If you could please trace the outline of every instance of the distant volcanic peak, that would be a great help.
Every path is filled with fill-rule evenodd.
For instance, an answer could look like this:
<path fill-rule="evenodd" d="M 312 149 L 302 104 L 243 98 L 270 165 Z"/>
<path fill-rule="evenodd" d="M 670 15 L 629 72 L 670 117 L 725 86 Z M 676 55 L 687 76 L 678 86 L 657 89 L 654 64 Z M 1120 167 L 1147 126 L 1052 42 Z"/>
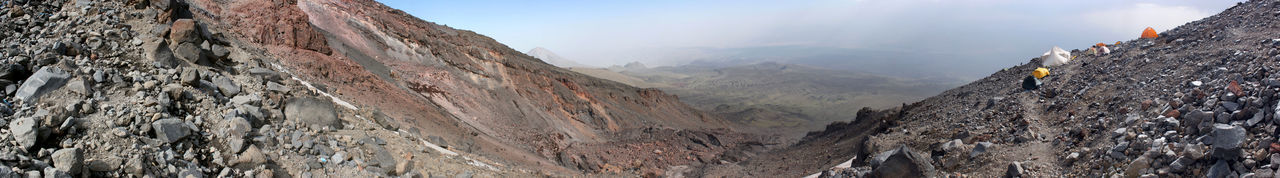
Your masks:
<path fill-rule="evenodd" d="M 560 67 L 590 67 L 590 66 L 578 63 L 572 60 L 567 59 L 545 48 L 541 47 L 536 47 L 529 50 L 526 54 L 544 61 L 544 62 Z"/>

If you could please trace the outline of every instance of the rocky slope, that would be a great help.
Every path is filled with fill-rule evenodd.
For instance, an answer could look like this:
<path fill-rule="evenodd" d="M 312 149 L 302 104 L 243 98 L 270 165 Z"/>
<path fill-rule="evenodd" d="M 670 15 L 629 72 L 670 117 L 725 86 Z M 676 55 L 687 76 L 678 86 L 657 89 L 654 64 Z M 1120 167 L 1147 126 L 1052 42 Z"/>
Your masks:
<path fill-rule="evenodd" d="M 232 176 L 259 177 L 325 175 L 366 177 L 381 176 L 506 176 L 511 177 L 587 175 L 631 176 L 691 173 L 724 160 L 742 160 L 731 154 L 770 143 L 768 138 L 737 133 L 733 124 L 680 103 L 677 97 L 654 89 L 642 89 L 567 71 L 518 52 L 481 35 L 420 20 L 370 0 L 245 1 L 193 0 L 72 1 L 3 0 L 0 21 L 0 84 L 5 88 L 0 126 L 0 175 L 181 177 Z"/>
<path fill-rule="evenodd" d="M 1280 124 L 1279 82 L 1280 36 L 1280 2 L 1272 0 L 1255 0 L 1239 4 L 1219 14 L 1166 31 L 1157 38 L 1129 40 L 1113 46 L 1111 54 L 1095 55 L 1073 52 L 1078 58 L 1065 65 L 1051 67 L 1052 73 L 1039 90 L 1023 91 L 1020 80 L 1041 64 L 1040 58 L 995 73 L 990 76 L 916 103 L 892 109 L 860 111 L 855 121 L 829 125 L 825 131 L 810 133 L 800 144 L 751 159 L 742 164 L 720 167 L 708 172 L 733 175 L 744 172 L 754 177 L 793 176 L 912 176 L 983 177 L 1010 176 L 1039 177 L 1273 177 L 1280 162 L 1280 145 L 1277 141 L 1277 128 Z"/>

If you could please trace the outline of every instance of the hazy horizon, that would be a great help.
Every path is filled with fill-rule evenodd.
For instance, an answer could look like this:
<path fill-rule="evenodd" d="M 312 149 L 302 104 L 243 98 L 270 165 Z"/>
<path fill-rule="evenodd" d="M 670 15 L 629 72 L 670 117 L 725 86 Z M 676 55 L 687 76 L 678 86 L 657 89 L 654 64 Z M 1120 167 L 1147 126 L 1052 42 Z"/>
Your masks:
<path fill-rule="evenodd" d="M 642 2 L 574 1 L 539 2 L 529 1 L 419 1 L 379 0 L 387 5 L 426 20 L 486 35 L 522 52 L 537 47 L 543 47 L 578 63 L 602 67 L 638 61 L 650 66 L 679 65 L 703 58 L 704 49 L 730 49 L 772 47 L 838 49 L 891 52 L 921 56 L 942 56 L 917 59 L 899 59 L 907 62 L 889 67 L 910 68 L 913 63 L 958 63 L 937 69 L 964 78 L 976 78 L 998 69 L 1025 62 L 1053 46 L 1069 49 L 1086 48 L 1094 43 L 1123 41 L 1135 38 L 1148 25 L 1161 32 L 1215 14 L 1234 5 L 1238 1 L 1104 1 L 1034 2 L 997 0 L 968 2 L 932 1 L 829 0 L 800 2 L 746 1 L 648 1 Z"/>

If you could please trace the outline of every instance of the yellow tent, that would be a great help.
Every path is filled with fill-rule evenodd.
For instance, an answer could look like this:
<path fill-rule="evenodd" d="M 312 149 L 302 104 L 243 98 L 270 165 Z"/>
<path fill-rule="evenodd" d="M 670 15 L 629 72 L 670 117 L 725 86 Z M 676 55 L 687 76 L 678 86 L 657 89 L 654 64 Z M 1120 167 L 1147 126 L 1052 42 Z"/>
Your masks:
<path fill-rule="evenodd" d="M 1049 75 L 1049 69 L 1045 68 L 1037 68 L 1032 72 L 1033 76 L 1037 78 L 1037 79 L 1041 79 L 1048 75 Z"/>
<path fill-rule="evenodd" d="M 1142 32 L 1141 37 L 1141 38 L 1146 39 L 1152 38 L 1156 38 L 1158 37 L 1158 33 L 1152 28 L 1150 27 L 1148 27 Z"/>

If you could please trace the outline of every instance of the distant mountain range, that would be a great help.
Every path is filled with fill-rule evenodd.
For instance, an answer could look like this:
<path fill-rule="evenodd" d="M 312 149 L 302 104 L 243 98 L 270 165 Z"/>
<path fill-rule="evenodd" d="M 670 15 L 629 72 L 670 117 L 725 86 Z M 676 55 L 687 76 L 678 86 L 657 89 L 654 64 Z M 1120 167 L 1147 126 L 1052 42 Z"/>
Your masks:
<path fill-rule="evenodd" d="M 648 68 L 634 62 L 625 66 L 613 66 L 606 69 L 592 68 L 571 68 L 570 70 L 639 87 L 654 87 L 678 95 L 681 100 L 699 109 L 722 115 L 726 119 L 756 128 L 803 130 L 819 129 L 823 125 L 835 121 L 846 121 L 856 117 L 854 112 L 864 107 L 879 108 L 888 108 L 915 101 L 961 84 L 962 80 L 922 79 L 884 76 L 870 73 L 819 68 L 805 65 L 765 62 L 727 66 L 711 65 L 688 65 Z"/>

